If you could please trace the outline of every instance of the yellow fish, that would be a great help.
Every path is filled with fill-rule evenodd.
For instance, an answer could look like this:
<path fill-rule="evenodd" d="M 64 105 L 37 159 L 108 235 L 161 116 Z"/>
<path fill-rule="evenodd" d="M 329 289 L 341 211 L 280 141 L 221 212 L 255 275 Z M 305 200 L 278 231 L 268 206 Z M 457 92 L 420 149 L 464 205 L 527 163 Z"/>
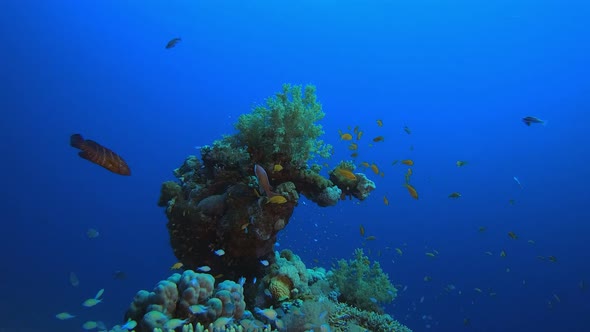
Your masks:
<path fill-rule="evenodd" d="M 370 164 L 372 165 L 370 166 L 372 170 L 375 174 L 379 174 L 379 169 L 376 164 L 372 163 L 374 164 Z"/>
<path fill-rule="evenodd" d="M 414 161 L 411 159 L 404 159 L 406 160 L 401 160 L 401 163 L 406 165 L 408 166 L 412 166 L 414 165 Z"/>
<path fill-rule="evenodd" d="M 518 237 L 514 232 L 510 231 L 509 230 L 508 235 L 511 239 L 517 239 Z"/>
<path fill-rule="evenodd" d="M 276 196 L 272 196 L 269 200 L 268 198 L 267 205 L 268 203 L 277 204 L 283 204 L 287 202 L 287 200 L 284 196 L 278 195 L 274 195 Z"/>
<path fill-rule="evenodd" d="M 357 135 L 356 139 L 359 140 L 360 140 L 363 134 L 362 130 L 361 132 L 360 130 L 357 134 Z"/>
<path fill-rule="evenodd" d="M 348 150 L 356 150 L 358 149 L 358 145 L 355 143 L 351 143 L 348 148 L 350 149 Z"/>
<path fill-rule="evenodd" d="M 383 200 L 384 204 L 388 206 L 389 205 L 389 201 L 387 197 L 385 196 L 384 195 Z"/>
<path fill-rule="evenodd" d="M 273 171 L 276 172 L 281 172 L 279 171 L 283 170 L 283 166 L 279 164 L 275 164 L 273 168 Z"/>
<path fill-rule="evenodd" d="M 418 198 L 418 194 L 415 188 L 411 185 L 406 183 L 404 186 L 406 187 L 409 193 L 413 198 L 417 200 Z"/>
<path fill-rule="evenodd" d="M 179 262 L 178 262 L 174 264 L 173 264 L 170 269 L 170 270 L 174 270 L 181 269 L 183 267 L 183 263 Z"/>
<path fill-rule="evenodd" d="M 462 195 L 458 192 L 454 192 L 450 194 L 449 193 L 448 197 L 454 199 L 460 198 L 461 196 Z"/>
<path fill-rule="evenodd" d="M 369 241 L 373 241 L 376 240 L 376 237 L 374 236 L 367 236 L 365 240 Z"/>
<path fill-rule="evenodd" d="M 403 255 L 403 251 L 399 248 L 395 248 L 396 251 L 399 256 L 402 256 Z"/>
<path fill-rule="evenodd" d="M 377 120 L 376 121 L 378 126 L 381 127 L 383 126 L 383 121 L 379 119 Z"/>
<path fill-rule="evenodd" d="M 354 158 L 358 157 L 358 153 L 354 152 L 356 153 L 352 153 L 350 156 L 353 158 Z"/>
<path fill-rule="evenodd" d="M 363 162 L 360 164 L 364 167 L 368 167 L 371 165 L 367 162 Z"/>
<path fill-rule="evenodd" d="M 352 140 L 352 135 L 348 133 L 344 133 L 340 135 L 340 137 L 342 140 L 346 140 L 347 141 Z"/>
<path fill-rule="evenodd" d="M 336 172 L 343 177 L 349 180 L 355 181 L 357 179 L 355 175 L 349 170 L 341 168 L 338 168 L 334 171 Z"/>

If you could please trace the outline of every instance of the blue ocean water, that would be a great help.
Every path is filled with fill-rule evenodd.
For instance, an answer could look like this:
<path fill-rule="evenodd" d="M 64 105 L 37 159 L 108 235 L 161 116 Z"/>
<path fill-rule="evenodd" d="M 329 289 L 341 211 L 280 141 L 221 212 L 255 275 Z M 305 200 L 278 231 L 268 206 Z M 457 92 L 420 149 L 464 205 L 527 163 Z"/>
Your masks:
<path fill-rule="evenodd" d="M 309 265 L 329 266 L 339 258 L 350 258 L 355 248 L 362 247 L 401 286 L 398 297 L 385 311 L 416 331 L 587 331 L 590 321 L 589 208 L 589 183 L 590 60 L 590 5 L 582 1 L 384 1 L 198 1 L 58 1 L 8 0 L 0 2 L 2 88 L 0 92 L 2 165 L 2 210 L 0 294 L 0 331 L 79 331 L 84 320 L 103 320 L 109 325 L 119 324 L 137 289 L 149 289 L 170 274 L 169 268 L 176 260 L 169 245 L 164 212 L 157 205 L 161 182 L 173 179 L 172 172 L 198 146 L 208 144 L 225 134 L 231 134 L 237 117 L 280 90 L 283 83 L 314 84 L 325 112 L 324 139 L 335 146 L 335 155 L 326 162 L 334 166 L 340 159 L 349 159 L 348 142 L 341 141 L 337 131 L 359 126 L 364 133 L 358 159 L 378 165 L 384 177 L 367 172 L 378 186 L 366 202 L 342 201 L 336 207 L 320 208 L 311 203 L 301 204 L 279 238 L 280 248 L 292 248 Z M 78 132 L 115 150 L 131 164 L 132 177 L 121 177 L 79 158 L 69 143 L 70 135 Z M 421 197 L 412 199 L 403 185 L 406 168 L 393 160 L 414 159 L 412 182 Z M 89 310 L 80 303 L 105 287 L 104 302 Z M 535 115 L 548 123 L 526 127 L 520 118 Z M 59 322 L 54 314 L 66 310 L 79 317 Z M 364 241 L 359 234 L 360 223 L 376 241 Z M 163 48 L 175 36 L 183 39 L 174 49 Z M 69 285 L 70 271 L 80 278 L 79 288 Z M 85 234 L 89 228 L 96 228 L 101 236 L 90 240 Z M 114 270 L 126 271 L 126 280 L 112 279 Z M 369 146 L 370 139 L 382 134 L 386 140 Z M 457 191 L 463 196 L 453 201 L 446 196 Z M 424 254 L 435 250 L 439 253 L 433 260 Z M 469 161 L 464 167 L 456 167 L 457 160 Z"/>

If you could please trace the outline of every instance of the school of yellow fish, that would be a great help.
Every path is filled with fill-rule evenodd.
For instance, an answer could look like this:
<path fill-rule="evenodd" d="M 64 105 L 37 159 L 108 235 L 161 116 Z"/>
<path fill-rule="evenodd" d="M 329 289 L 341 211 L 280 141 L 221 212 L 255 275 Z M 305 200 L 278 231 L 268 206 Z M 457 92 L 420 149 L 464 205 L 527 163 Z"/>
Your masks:
<path fill-rule="evenodd" d="M 352 130 L 348 127 L 348 132 L 339 131 L 339 136 L 342 141 L 348 142 L 348 149 L 354 152 L 349 156 L 355 160 L 360 156 L 360 142 L 364 132 L 360 130 L 359 126 L 355 126 Z M 412 159 L 397 159 L 392 162 L 392 166 L 399 164 L 408 167 L 404 175 L 403 188 L 404 186 L 412 199 L 419 200 L 419 195 L 417 190 L 411 183 L 411 178 L 413 174 L 413 167 L 416 162 Z M 362 161 L 358 163 L 359 168 L 370 170 L 376 175 L 383 177 L 384 173 L 375 162 Z M 363 246 L 369 241 L 377 240 L 378 238 L 372 235 L 366 236 L 366 227 L 360 223 L 359 230 L 360 235 L 363 240 Z M 368 147 L 372 147 L 376 143 L 385 142 L 385 137 L 381 135 L 377 135 L 369 142 Z M 352 180 L 356 179 L 355 174 L 347 170 L 337 170 L 342 176 Z M 435 259 L 439 257 L 439 251 L 432 249 L 425 252 L 425 256 L 431 259 Z M 558 262 L 556 256 L 542 256 L 538 255 L 537 259 L 554 263 Z M 551 308 L 553 304 L 561 302 L 559 297 L 553 293 L 553 298 L 548 300 L 547 304 Z M 455 191 L 448 194 L 448 198 L 454 199 L 458 199 L 463 196 L 460 192 Z M 406 244 L 403 247 L 393 248 L 398 257 L 403 257 Z M 456 160 L 455 165 L 460 168 L 467 166 L 470 162 L 463 160 Z M 510 239 L 518 241 L 519 237 L 514 231 L 508 231 L 507 234 Z M 492 297 L 497 295 L 497 292 L 488 287 L 487 294 Z M 500 258 L 507 258 L 507 253 L 503 248 L 498 254 Z M 383 194 L 383 202 L 385 206 L 389 206 L 390 202 L 389 198 Z M 455 289 L 455 285 L 447 285 L 444 290 L 448 292 Z M 408 126 L 404 126 L 403 131 L 410 136 L 412 132 Z M 430 282 L 434 277 L 427 275 L 422 279 L 426 282 Z M 376 120 L 377 127 L 383 127 L 384 123 L 381 119 Z M 578 285 L 581 290 L 585 289 L 585 283 L 582 279 Z M 488 228 L 484 226 L 479 226 L 479 233 L 484 233 Z M 484 294 L 482 288 L 476 287 L 474 292 Z M 488 256 L 494 256 L 493 251 L 485 251 L 484 254 Z M 535 240 L 528 240 L 527 242 L 530 246 L 535 244 Z M 464 324 L 470 324 L 470 319 L 465 317 Z M 513 206 L 516 202 L 511 198 L 508 203 Z M 400 285 L 395 286 L 407 290 L 407 286 Z M 510 267 L 506 267 L 505 272 L 511 272 Z M 377 256 L 381 256 L 381 250 L 378 250 Z M 522 284 L 526 286 L 526 280 L 522 280 Z M 386 251 L 392 249 L 391 247 L 385 247 Z M 413 152 L 413 144 L 409 149 Z M 372 251 L 368 248 L 368 255 Z M 460 290 L 458 293 L 463 294 Z"/>

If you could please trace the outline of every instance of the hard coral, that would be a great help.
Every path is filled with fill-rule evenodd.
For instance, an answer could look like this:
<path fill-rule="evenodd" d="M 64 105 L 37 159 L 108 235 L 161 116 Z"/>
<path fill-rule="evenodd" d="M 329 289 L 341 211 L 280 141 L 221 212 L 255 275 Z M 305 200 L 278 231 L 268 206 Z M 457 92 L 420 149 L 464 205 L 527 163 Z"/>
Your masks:
<path fill-rule="evenodd" d="M 267 98 L 265 106 L 258 106 L 249 114 L 241 115 L 235 128 L 239 131 L 236 137 L 241 146 L 247 146 L 256 161 L 272 160 L 274 155 L 280 154 L 289 158 L 292 164 L 303 166 L 306 161 L 317 155 L 328 158 L 331 154 L 332 147 L 318 139 L 323 133 L 322 126 L 316 123 L 325 116 L 321 105 L 316 100 L 315 87 L 311 85 L 306 85 L 302 95 L 302 87 L 284 84 L 282 93 L 277 93 L 275 97 Z"/>
<path fill-rule="evenodd" d="M 215 279 L 212 275 L 197 273 L 187 269 L 182 275 L 174 274 L 166 280 L 160 281 L 155 287 L 153 292 L 139 291 L 126 314 L 126 319 L 132 319 L 138 322 L 136 332 L 151 331 L 156 328 L 162 328 L 166 322 L 175 319 L 185 319 L 190 318 L 192 323 L 195 319 L 200 323 L 209 324 L 221 318 L 241 319 L 245 312 L 245 304 L 242 286 L 232 281 L 225 281 L 220 283 L 214 288 Z M 204 305 L 207 310 L 206 315 L 196 316 L 191 313 L 190 307 L 197 304 Z"/>

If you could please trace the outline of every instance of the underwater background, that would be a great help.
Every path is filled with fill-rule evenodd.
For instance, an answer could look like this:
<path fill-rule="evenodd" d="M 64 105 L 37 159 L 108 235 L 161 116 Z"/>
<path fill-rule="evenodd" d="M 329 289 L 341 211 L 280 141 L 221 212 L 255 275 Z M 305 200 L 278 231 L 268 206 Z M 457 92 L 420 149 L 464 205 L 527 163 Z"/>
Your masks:
<path fill-rule="evenodd" d="M 347 200 L 323 209 L 303 197 L 289 224 L 279 235 L 280 248 L 291 248 L 309 266 L 329 267 L 338 259 L 351 259 L 355 248 L 362 247 L 371 260 L 377 260 L 398 289 L 398 297 L 384 310 L 415 331 L 587 331 L 590 323 L 589 203 L 590 43 L 590 4 L 582 1 L 404 1 L 196 1 L 73 1 L 6 0 L 0 3 L 1 76 L 2 212 L 0 294 L 0 331 L 79 331 L 84 320 L 101 320 L 110 326 L 120 323 L 137 290 L 151 288 L 170 274 L 170 266 L 177 261 L 171 250 L 164 211 L 157 203 L 163 181 L 173 180 L 172 171 L 201 146 L 232 132 L 238 117 L 281 90 L 282 83 L 314 84 L 325 114 L 322 139 L 334 146 L 333 158 L 319 161 L 334 167 L 338 160 L 350 159 L 349 142 L 342 140 L 339 131 L 350 132 L 356 125 L 364 131 L 355 162 L 376 163 L 384 176 L 365 171 L 378 187 L 366 201 Z M 93 139 L 121 154 L 132 168 L 132 177 L 120 177 L 80 158 L 68 142 L 74 132 Z M 412 184 L 421 195 L 416 201 L 404 187 L 405 166 L 393 161 L 413 159 Z M 104 301 L 90 310 L 79 305 L 104 287 Z M 526 126 L 521 118 L 535 115 L 547 123 Z M 54 316 L 63 310 L 77 315 L 76 319 L 61 321 Z M 358 234 L 360 225 L 377 239 L 369 241 Z M 170 50 L 163 47 L 175 37 L 183 40 Z M 70 286 L 71 271 L 79 277 L 80 287 Z M 86 235 L 91 227 L 101 234 L 94 239 Z M 127 278 L 113 278 L 114 271 L 123 271 Z M 457 200 L 448 197 L 453 191 L 462 194 Z M 436 258 L 424 255 L 435 250 Z M 383 142 L 370 141 L 383 135 Z"/>

